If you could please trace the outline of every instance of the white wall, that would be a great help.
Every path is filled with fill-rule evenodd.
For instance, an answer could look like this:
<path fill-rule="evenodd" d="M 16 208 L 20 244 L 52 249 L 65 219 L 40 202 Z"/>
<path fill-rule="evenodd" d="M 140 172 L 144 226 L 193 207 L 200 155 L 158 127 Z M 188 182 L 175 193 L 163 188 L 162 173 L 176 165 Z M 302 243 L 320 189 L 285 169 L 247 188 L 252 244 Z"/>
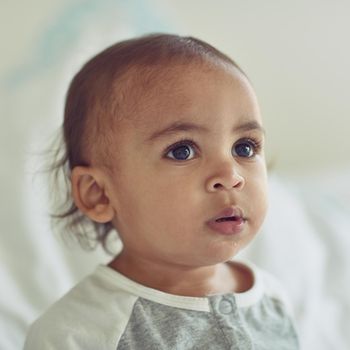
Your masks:
<path fill-rule="evenodd" d="M 345 167 L 350 165 L 350 49 L 349 41 L 350 27 L 350 2 L 338 0 L 334 1 L 314 0 L 298 1 L 234 1 L 230 0 L 204 1 L 169 0 L 156 2 L 165 3 L 171 7 L 172 18 L 184 28 L 182 32 L 206 39 L 236 59 L 248 73 L 256 87 L 268 133 L 268 152 L 270 159 L 275 160 L 275 169 L 286 173 L 325 170 L 336 167 Z"/>
<path fill-rule="evenodd" d="M 240 64 L 250 77 L 254 84 L 259 98 L 267 131 L 267 150 L 268 158 L 273 161 L 275 171 L 282 173 L 295 174 L 348 167 L 350 163 L 350 88 L 350 47 L 349 43 L 350 23 L 350 2 L 338 0 L 334 1 L 271 1 L 248 1 L 226 0 L 207 1 L 183 0 L 148 0 L 134 3 L 147 3 L 172 28 L 182 34 L 193 35 L 208 41 L 233 57 Z M 37 47 L 37 42 L 53 20 L 65 8 L 74 4 L 91 4 L 91 1 L 34 0 L 29 2 L 2 1 L 0 38 L 2 43 L 2 55 L 0 63 L 0 73 L 5 73 L 28 58 Z M 142 15 L 134 13 L 141 19 Z"/>

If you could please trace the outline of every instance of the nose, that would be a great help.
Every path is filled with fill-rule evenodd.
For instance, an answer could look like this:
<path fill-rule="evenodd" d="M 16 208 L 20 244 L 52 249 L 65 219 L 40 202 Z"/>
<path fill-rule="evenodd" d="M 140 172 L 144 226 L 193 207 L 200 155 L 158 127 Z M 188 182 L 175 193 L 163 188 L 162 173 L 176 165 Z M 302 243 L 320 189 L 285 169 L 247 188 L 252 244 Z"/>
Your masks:
<path fill-rule="evenodd" d="M 214 192 L 222 190 L 232 190 L 230 189 L 242 190 L 245 184 L 245 180 L 243 176 L 239 174 L 237 168 L 233 166 L 232 162 L 223 166 L 219 170 L 217 167 L 217 171 L 207 179 L 206 184 L 206 188 L 208 192 Z"/>

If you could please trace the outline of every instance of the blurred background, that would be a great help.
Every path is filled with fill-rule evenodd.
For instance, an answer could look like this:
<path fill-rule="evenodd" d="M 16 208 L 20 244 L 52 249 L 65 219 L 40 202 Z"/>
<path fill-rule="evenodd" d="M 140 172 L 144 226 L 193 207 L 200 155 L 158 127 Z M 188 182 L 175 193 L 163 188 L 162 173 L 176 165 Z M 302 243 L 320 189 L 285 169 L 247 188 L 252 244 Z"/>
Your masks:
<path fill-rule="evenodd" d="M 0 328 L 5 335 L 0 338 L 0 349 L 17 349 L 22 346 L 28 325 L 49 305 L 92 269 L 95 264 L 108 259 L 102 250 L 87 254 L 76 247 L 68 248 L 50 232 L 48 217 L 48 199 L 53 191 L 37 173 L 42 162 L 40 154 L 48 145 L 62 121 L 64 98 L 70 79 L 88 58 L 116 41 L 151 32 L 166 32 L 195 36 L 208 42 L 233 58 L 249 76 L 258 95 L 267 132 L 267 158 L 272 167 L 270 179 L 271 193 L 271 208 L 261 236 L 247 255 L 262 266 L 270 269 L 283 281 L 291 296 L 305 349 L 349 349 L 350 340 L 345 327 L 349 324 L 350 304 L 347 296 L 350 292 L 349 259 L 347 251 L 350 246 L 350 100 L 349 96 L 350 70 L 349 21 L 350 3 L 342 0 L 329 1 L 321 0 L 297 1 L 179 0 L 61 0 L 20 2 L 1 0 L 0 22 L 1 52 L 0 66 L 1 158 L 0 184 L 1 188 L 0 211 L 1 225 L 0 266 Z"/>
<path fill-rule="evenodd" d="M 350 48 L 347 43 L 350 29 L 349 17 L 350 5 L 345 1 L 254 1 L 186 1 L 154 0 L 122 1 L 113 0 L 91 1 L 53 0 L 49 2 L 38 0 L 26 3 L 2 0 L 1 23 L 2 27 L 1 34 L 2 50 L 0 70 L 7 89 L 25 89 L 29 83 L 32 87 L 24 96 L 32 108 L 43 110 L 54 103 L 59 107 L 53 112 L 27 117 L 23 124 L 40 121 L 45 130 L 58 124 L 61 116 L 63 95 L 67 84 L 73 72 L 88 58 L 98 50 L 118 40 L 153 31 L 164 31 L 196 36 L 209 42 L 231 56 L 241 65 L 253 82 L 259 98 L 268 134 L 268 153 L 275 166 L 276 171 L 291 174 L 322 171 L 337 167 L 349 166 L 350 139 L 348 135 L 350 124 L 349 84 L 350 80 Z M 42 97 L 39 104 L 34 102 L 38 95 Z M 32 89 L 38 85 L 39 92 Z M 45 94 L 44 84 L 48 89 Z"/>

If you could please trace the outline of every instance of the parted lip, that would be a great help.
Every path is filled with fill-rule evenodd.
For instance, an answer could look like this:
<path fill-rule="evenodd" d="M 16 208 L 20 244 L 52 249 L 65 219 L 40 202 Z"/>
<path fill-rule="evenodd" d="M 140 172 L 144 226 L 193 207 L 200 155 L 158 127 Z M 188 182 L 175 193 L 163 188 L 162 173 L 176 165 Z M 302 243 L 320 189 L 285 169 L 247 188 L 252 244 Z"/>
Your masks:
<path fill-rule="evenodd" d="M 241 209 L 239 207 L 235 207 L 231 206 L 232 207 L 228 207 L 220 211 L 215 217 L 211 218 L 208 222 L 216 221 L 217 220 L 221 218 L 230 217 L 239 217 L 245 220 L 244 216 L 243 218 L 243 213 Z"/>

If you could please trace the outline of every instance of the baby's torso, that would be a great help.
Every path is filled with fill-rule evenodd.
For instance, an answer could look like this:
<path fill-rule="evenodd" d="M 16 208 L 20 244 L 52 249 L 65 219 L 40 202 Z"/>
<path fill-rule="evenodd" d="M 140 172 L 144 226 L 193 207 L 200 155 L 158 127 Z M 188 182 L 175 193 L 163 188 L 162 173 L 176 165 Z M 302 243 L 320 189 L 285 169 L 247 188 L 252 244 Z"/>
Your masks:
<path fill-rule="evenodd" d="M 279 294 L 278 286 L 270 276 L 262 271 L 254 268 L 254 285 L 248 291 L 241 293 L 228 293 L 203 297 L 186 297 L 166 293 L 140 285 L 106 266 L 100 265 L 93 274 L 87 277 L 56 303 L 31 327 L 24 350 L 64 349 L 75 350 L 158 350 L 222 349 L 265 350 L 294 350 L 299 349 L 296 333 L 282 294 Z"/>

